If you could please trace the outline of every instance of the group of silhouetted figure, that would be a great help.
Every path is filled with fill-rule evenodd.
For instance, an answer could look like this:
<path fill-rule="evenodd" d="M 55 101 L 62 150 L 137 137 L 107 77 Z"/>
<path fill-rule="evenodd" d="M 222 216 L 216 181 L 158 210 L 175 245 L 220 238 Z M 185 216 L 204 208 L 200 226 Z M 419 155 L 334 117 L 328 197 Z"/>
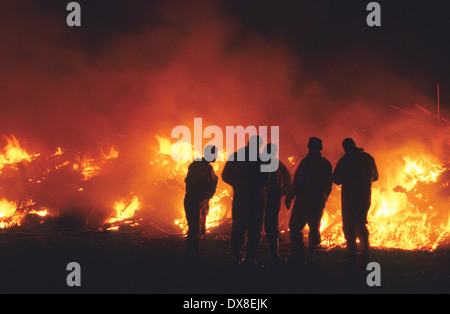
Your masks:
<path fill-rule="evenodd" d="M 341 185 L 341 203 L 343 230 L 346 241 L 348 263 L 356 263 L 358 249 L 356 240 L 359 239 L 362 259 L 368 260 L 369 234 L 367 227 L 367 216 L 371 203 L 371 191 L 372 183 L 378 180 L 378 173 L 374 158 L 356 145 L 353 139 L 347 137 L 342 143 L 344 154 L 333 169 L 331 164 L 322 154 L 322 140 L 316 137 L 311 137 L 308 142 L 308 153 L 300 162 L 292 179 L 287 167 L 280 161 L 277 171 L 263 173 L 260 166 L 264 163 L 260 158 L 250 158 L 250 142 L 255 139 L 258 144 L 258 153 L 262 145 L 262 140 L 257 136 L 249 139 L 249 144 L 243 148 L 246 159 L 238 162 L 236 151 L 226 163 L 222 173 L 222 180 L 233 187 L 231 243 L 232 247 L 232 264 L 237 265 L 258 266 L 256 256 L 262 233 L 263 225 L 266 235 L 273 264 L 286 261 L 279 254 L 279 216 L 283 195 L 287 209 L 291 209 L 291 202 L 294 201 L 289 222 L 289 232 L 293 263 L 301 264 L 317 262 L 317 251 L 321 242 L 320 224 L 325 206 L 332 189 L 332 184 Z M 205 233 L 205 224 L 209 209 L 209 200 L 214 196 L 218 181 L 218 177 L 207 159 L 203 158 L 190 163 L 185 181 L 186 187 L 184 206 L 189 229 L 186 239 L 186 255 L 189 260 L 196 260 L 199 256 L 199 240 Z M 216 146 L 206 146 L 204 152 L 216 156 L 218 152 Z M 307 247 L 305 250 L 303 230 L 307 224 L 309 229 Z M 270 143 L 264 148 L 272 153 L 277 149 L 276 145 Z M 246 234 L 247 240 L 244 246 Z"/>

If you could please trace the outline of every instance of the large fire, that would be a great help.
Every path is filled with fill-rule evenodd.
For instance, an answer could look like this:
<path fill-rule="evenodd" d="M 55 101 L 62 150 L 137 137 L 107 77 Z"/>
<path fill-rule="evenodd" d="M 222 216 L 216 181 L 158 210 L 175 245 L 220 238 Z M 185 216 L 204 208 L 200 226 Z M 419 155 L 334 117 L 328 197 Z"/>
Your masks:
<path fill-rule="evenodd" d="M 108 161 L 118 157 L 118 151 L 116 147 L 112 147 L 107 153 L 101 152 L 99 158 L 93 158 L 86 155 L 78 155 L 72 159 L 64 157 L 64 152 L 60 147 L 56 148 L 56 152 L 43 157 L 40 153 L 28 153 L 14 136 L 6 137 L 7 144 L 4 148 L 4 153 L 0 155 L 0 177 L 1 181 L 0 188 L 0 229 L 5 229 L 21 225 L 26 216 L 34 215 L 42 218 L 56 214 L 57 208 L 47 208 L 34 200 L 35 194 L 39 194 L 40 188 L 50 177 L 55 176 L 60 170 L 63 175 L 69 175 L 74 177 L 70 182 L 70 187 L 81 194 L 84 190 L 83 184 L 100 173 Z M 111 223 L 131 217 L 137 208 L 133 203 L 122 206 L 123 201 L 119 201 L 113 204 L 115 211 L 107 222 Z M 48 194 L 56 192 L 50 190 Z"/>
<path fill-rule="evenodd" d="M 370 242 L 373 247 L 386 248 L 396 248 L 410 250 L 422 249 L 433 250 L 445 239 L 450 236 L 449 195 L 449 167 L 432 156 L 424 155 L 409 155 L 392 162 L 389 168 L 382 172 L 387 176 L 373 186 L 372 205 L 368 215 L 370 236 Z M 321 224 L 322 240 L 321 246 L 328 248 L 345 245 L 345 240 L 342 229 L 339 200 L 339 188 L 335 186 L 334 191 L 325 211 Z M 231 188 L 226 186 L 214 196 L 210 203 L 210 213 L 207 220 L 207 229 L 211 230 L 219 225 L 223 218 L 227 218 L 230 208 L 228 199 L 232 194 Z M 171 146 L 169 140 L 158 137 L 160 148 L 159 153 L 166 157 L 164 164 L 173 175 L 177 174 L 181 180 L 186 175 L 189 162 L 177 163 L 170 160 Z M 188 228 L 186 220 L 181 212 L 180 218 L 175 220 L 175 224 L 180 228 L 181 232 L 186 233 Z M 294 164 L 294 157 L 287 157 L 288 163 Z M 216 165 L 216 170 L 222 167 L 220 163 Z M 179 203 L 182 209 L 181 193 Z M 283 233 L 289 231 L 285 229 Z"/>
<path fill-rule="evenodd" d="M 439 160 L 431 154 L 417 153 L 412 152 L 400 158 L 390 159 L 387 163 L 381 158 L 381 180 L 373 185 L 372 205 L 368 216 L 371 246 L 381 248 L 396 248 L 410 250 L 424 249 L 433 250 L 450 236 L 449 196 L 450 168 L 446 161 Z M 43 219 L 57 214 L 57 209 L 44 206 L 34 199 L 35 186 L 41 185 L 55 172 L 65 168 L 79 176 L 73 189 L 77 193 L 83 193 L 87 183 L 101 174 L 111 161 L 119 157 L 119 150 L 113 146 L 108 152 L 102 152 L 96 157 L 86 155 L 78 155 L 74 158 L 64 157 L 65 151 L 58 146 L 55 152 L 46 156 L 36 153 L 28 153 L 15 137 L 7 138 L 7 143 L 0 158 L 0 177 L 2 181 L 0 199 L 0 229 L 6 229 L 20 225 L 27 215 L 34 215 Z M 156 156 L 151 157 L 147 166 L 154 169 L 154 174 L 160 182 L 177 182 L 177 193 L 170 196 L 178 211 L 177 218 L 172 222 L 176 233 L 186 234 L 188 228 L 183 209 L 184 181 L 190 161 L 177 162 L 172 159 L 173 144 L 170 139 L 156 136 L 159 146 Z M 128 196 L 118 195 L 110 205 L 110 213 L 104 224 L 108 230 L 118 230 L 120 225 L 137 226 L 136 212 L 143 211 L 152 206 L 144 202 L 148 200 L 130 190 Z M 328 248 L 345 245 L 341 222 L 339 198 L 339 189 L 335 186 L 325 209 L 321 227 L 323 247 Z M 208 233 L 219 229 L 225 233 L 230 231 L 226 228 L 220 229 L 221 226 L 229 225 L 231 212 L 232 188 L 220 181 L 217 190 L 211 201 L 206 225 Z M 46 165 L 40 173 L 27 176 L 24 169 L 26 164 L 42 163 Z M 13 177 L 20 177 L 15 182 L 17 190 L 23 190 L 23 195 L 13 193 L 16 197 L 9 197 L 8 185 Z M 219 178 L 224 165 L 224 161 L 217 161 L 212 164 Z M 287 157 L 286 164 L 294 165 L 295 161 L 293 157 Z M 288 219 L 289 212 L 284 211 L 284 219 Z M 289 232 L 286 227 L 282 225 L 282 232 Z M 193 156 L 200 157 L 199 152 L 193 152 Z"/>
<path fill-rule="evenodd" d="M 375 184 L 373 188 L 372 203 L 368 218 L 369 222 L 370 239 L 372 247 L 387 248 L 397 248 L 409 250 L 421 249 L 434 250 L 442 241 L 450 236 L 449 196 L 448 192 L 449 184 L 448 176 L 450 170 L 447 164 L 438 161 L 431 156 L 422 155 L 413 157 L 405 156 L 396 162 L 383 181 L 383 185 Z M 322 239 L 322 246 L 329 248 L 346 245 L 343 234 L 338 198 L 339 189 L 335 187 L 334 202 L 331 200 L 324 213 L 321 225 Z M 223 194 L 218 194 L 211 201 L 213 211 L 208 220 L 207 227 L 212 228 L 217 225 L 217 217 L 222 217 L 225 206 L 220 206 L 220 199 Z M 175 222 L 185 233 L 187 229 L 185 219 L 179 219 Z M 231 195 L 230 190 L 225 190 L 226 195 Z M 288 161 L 292 163 L 293 157 L 289 157 Z M 285 232 L 289 230 L 281 230 Z"/>
<path fill-rule="evenodd" d="M 186 176 L 190 162 L 188 161 L 183 161 L 175 162 L 172 157 L 172 153 L 179 152 L 178 147 L 174 147 L 170 140 L 162 137 L 156 136 L 160 146 L 158 153 L 158 158 L 151 163 L 158 163 L 159 165 L 163 165 L 170 177 L 174 177 L 183 182 L 183 181 Z M 210 206 L 209 213 L 206 220 L 207 233 L 213 228 L 218 226 L 221 222 L 228 217 L 229 209 L 229 200 L 232 193 L 230 188 L 219 182 L 218 188 L 216 193 L 210 201 Z M 186 219 L 183 210 L 183 198 L 180 199 L 181 206 L 180 217 L 175 219 L 174 223 L 183 234 L 187 233 L 188 228 Z M 217 175 L 224 165 L 224 161 L 215 161 L 212 165 Z M 201 154 L 193 150 L 193 146 L 192 148 L 194 158 L 199 158 Z M 190 156 L 184 156 L 183 160 L 188 160 Z M 181 192 L 179 197 L 185 197 Z M 222 150 L 219 154 L 225 154 Z"/>
<path fill-rule="evenodd" d="M 374 184 L 372 194 L 372 204 L 368 217 L 368 226 L 370 234 L 370 242 L 373 247 L 392 248 L 397 248 L 409 250 L 422 249 L 435 250 L 441 241 L 450 236 L 449 203 L 448 189 L 449 185 L 448 174 L 450 170 L 447 164 L 437 162 L 430 156 L 424 156 L 416 157 L 406 156 L 395 164 L 389 176 L 383 180 L 384 185 Z M 335 215 L 330 215 L 326 211 L 321 226 L 323 237 L 322 246 L 331 247 L 345 244 L 345 239 L 343 235 L 340 213 L 338 210 Z M 448 175 L 444 178 L 444 173 Z"/>

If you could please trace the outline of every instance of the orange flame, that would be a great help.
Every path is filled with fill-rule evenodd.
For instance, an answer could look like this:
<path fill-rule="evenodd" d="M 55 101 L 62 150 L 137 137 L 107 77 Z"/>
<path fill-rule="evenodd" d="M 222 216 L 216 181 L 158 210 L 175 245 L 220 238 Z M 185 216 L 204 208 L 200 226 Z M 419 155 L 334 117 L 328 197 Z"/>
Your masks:
<path fill-rule="evenodd" d="M 17 139 L 13 136 L 10 137 L 12 138 L 7 138 L 7 144 L 4 148 L 4 154 L 0 154 L 0 171 L 5 165 L 10 164 L 12 164 L 17 163 L 23 161 L 31 161 L 32 156 L 29 155 L 25 150 L 21 148 L 19 143 Z"/>
<path fill-rule="evenodd" d="M 368 215 L 368 225 L 371 246 L 382 248 L 396 248 L 408 250 L 417 250 L 422 249 L 435 250 L 441 241 L 450 235 L 450 221 L 448 217 L 438 222 L 433 220 L 442 213 L 448 212 L 448 200 L 434 205 L 426 194 L 428 186 L 438 181 L 440 174 L 446 170 L 443 166 L 431 161 L 431 157 L 413 158 L 409 156 L 403 158 L 404 164 L 400 169 L 387 177 L 385 185 L 381 186 L 375 182 L 372 193 L 372 205 Z M 322 239 L 322 246 L 326 247 L 345 246 L 345 240 L 342 230 L 340 211 L 333 215 L 329 215 L 326 210 L 322 223 L 323 234 Z M 437 203 L 435 194 L 433 198 Z M 433 189 L 439 188 L 434 185 Z"/>
<path fill-rule="evenodd" d="M 107 221 L 107 223 L 113 223 L 126 220 L 132 218 L 137 210 L 141 209 L 141 204 L 139 201 L 138 197 L 134 196 L 130 198 L 132 199 L 121 199 L 120 201 L 116 201 L 114 204 L 114 208 L 115 212 L 112 217 L 110 217 Z"/>

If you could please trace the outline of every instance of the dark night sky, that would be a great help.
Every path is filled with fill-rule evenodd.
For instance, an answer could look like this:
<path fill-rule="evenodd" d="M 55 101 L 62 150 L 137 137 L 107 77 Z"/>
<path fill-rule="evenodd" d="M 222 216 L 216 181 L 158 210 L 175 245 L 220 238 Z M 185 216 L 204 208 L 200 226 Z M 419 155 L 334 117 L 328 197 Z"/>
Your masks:
<path fill-rule="evenodd" d="M 413 75 L 426 76 L 432 81 L 438 81 L 445 86 L 449 83 L 450 27 L 449 11 L 450 5 L 449 1 L 398 1 L 379 1 L 382 11 L 382 27 L 368 27 L 365 23 L 367 1 L 352 1 L 252 1 L 248 2 L 232 1 L 231 7 L 234 14 L 248 26 L 268 34 L 278 31 L 298 50 L 301 57 L 312 61 L 312 64 L 324 62 L 335 54 L 366 56 L 363 63 L 369 63 L 374 58 L 383 60 L 396 71 L 401 71 L 405 76 Z"/>
<path fill-rule="evenodd" d="M 407 108 L 417 103 L 433 111 L 436 105 L 436 84 L 440 83 L 441 109 L 450 108 L 450 42 L 448 36 L 450 29 L 450 1 L 400 0 L 380 1 L 382 27 L 366 26 L 366 6 L 370 1 L 352 0 L 242 1 L 238 0 L 218 1 L 189 0 L 163 1 L 80 0 L 82 27 L 67 27 L 66 21 L 68 1 L 34 0 L 19 2 L 8 0 L 0 4 L 0 44 L 7 49 L 0 52 L 1 80 L 9 84 L 2 84 L 1 103 L 4 109 L 0 125 L 0 132 L 42 132 L 42 136 L 59 135 L 73 138 L 79 135 L 84 123 L 94 126 L 105 133 L 120 133 L 131 125 L 129 118 L 153 116 L 147 104 L 166 100 L 165 106 L 158 106 L 159 121 L 172 119 L 172 125 L 180 121 L 172 118 L 175 109 L 181 118 L 200 113 L 213 120 L 224 114 L 204 108 L 216 100 L 235 108 L 239 115 L 245 115 L 241 102 L 247 102 L 249 107 L 263 107 L 280 99 L 285 105 L 277 111 L 272 108 L 257 116 L 254 121 L 240 123 L 259 123 L 266 116 L 278 118 L 278 123 L 288 123 L 293 115 L 304 116 L 308 122 L 322 123 L 319 117 L 326 114 L 333 118 L 335 108 L 346 103 L 365 103 L 372 108 L 375 102 L 390 111 L 389 104 Z M 184 106 L 168 105 L 166 101 L 178 98 Z M 207 94 L 193 96 L 196 90 L 189 86 L 191 77 L 199 92 Z M 40 117 L 54 116 L 52 123 L 41 123 Z M 215 90 L 208 94 L 201 84 L 209 84 Z M 287 72 L 299 66 L 298 76 Z M 290 92 L 291 85 L 299 91 L 293 97 Z M 147 123 L 143 118 L 137 123 L 146 127 Z M 177 67 L 184 71 L 181 76 L 175 71 Z M 250 83 L 247 91 L 239 87 Z M 136 104 L 134 112 L 130 104 Z"/>
<path fill-rule="evenodd" d="M 239 21 L 247 29 L 271 38 L 278 38 L 290 45 L 302 62 L 302 66 L 312 78 L 320 79 L 326 76 L 327 66 L 337 62 L 352 64 L 364 68 L 375 62 L 406 78 L 416 78 L 421 81 L 425 92 L 434 95 L 437 82 L 441 85 L 442 106 L 449 106 L 446 95 L 450 95 L 450 42 L 449 38 L 450 30 L 450 2 L 445 0 L 401 0 L 379 1 L 382 11 L 382 27 L 368 27 L 365 22 L 367 14 L 366 7 L 370 1 L 353 0 L 345 1 L 333 1 L 329 0 L 311 1 L 229 0 L 222 3 L 223 10 Z M 83 27 L 76 31 L 86 45 L 84 49 L 91 50 L 94 58 L 98 48 L 106 41 L 115 36 L 126 36 L 146 27 L 157 27 L 165 24 L 165 20 L 160 16 L 158 8 L 162 1 L 142 1 L 98 0 L 96 1 L 78 1 L 82 7 Z M 38 0 L 41 7 L 56 14 L 65 15 L 65 1 Z"/>

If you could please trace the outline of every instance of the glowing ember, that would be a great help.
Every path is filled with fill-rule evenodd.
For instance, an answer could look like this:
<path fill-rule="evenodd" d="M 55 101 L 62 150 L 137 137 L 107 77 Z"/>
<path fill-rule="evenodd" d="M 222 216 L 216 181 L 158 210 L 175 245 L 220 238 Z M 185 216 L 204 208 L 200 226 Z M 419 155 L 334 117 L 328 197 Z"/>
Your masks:
<path fill-rule="evenodd" d="M 14 215 L 16 214 L 17 204 L 14 202 L 8 201 L 7 199 L 4 199 L 0 200 L 0 228 L 4 229 L 20 223 L 21 215 Z"/>
<path fill-rule="evenodd" d="M 226 211 L 223 207 L 222 200 L 224 197 L 230 196 L 229 191 L 224 189 L 221 193 L 214 195 L 212 199 L 210 201 L 210 206 L 209 213 L 206 220 L 206 226 L 207 232 L 212 228 L 217 227 L 220 223 L 223 218 L 226 213 Z"/>
<path fill-rule="evenodd" d="M 48 210 L 46 209 L 43 209 L 39 210 L 32 210 L 28 213 L 31 214 L 35 214 L 41 217 L 44 217 L 48 215 Z"/>
<path fill-rule="evenodd" d="M 409 156 L 405 156 L 404 160 L 406 164 L 403 174 L 402 174 L 405 182 L 404 186 L 408 192 L 415 187 L 418 182 L 430 183 L 431 182 L 436 182 L 439 175 L 445 170 L 443 166 L 433 163 L 428 160 L 413 160 Z"/>
<path fill-rule="evenodd" d="M 32 156 L 31 156 L 22 148 L 21 148 L 19 143 L 15 137 L 11 135 L 11 138 L 7 138 L 7 144 L 4 148 L 4 154 L 0 154 L 0 171 L 5 165 L 9 164 L 13 164 L 18 163 L 24 161 L 31 161 Z"/>
<path fill-rule="evenodd" d="M 113 146 L 109 149 L 111 150 L 107 153 L 104 153 L 102 150 L 101 155 L 102 159 L 106 160 L 111 159 L 118 158 L 119 154 L 117 147 Z"/>
<path fill-rule="evenodd" d="M 85 180 L 87 180 L 98 174 L 101 168 L 96 164 L 96 160 L 91 158 L 85 157 L 79 157 L 73 165 L 73 169 L 77 171 L 80 171 L 84 177 Z"/>
<path fill-rule="evenodd" d="M 134 215 L 136 210 L 138 210 L 141 208 L 141 204 L 136 196 L 134 196 L 127 200 L 123 199 L 114 203 L 114 208 L 115 212 L 112 217 L 108 219 L 107 223 L 114 223 L 128 219 L 132 218 Z"/>
<path fill-rule="evenodd" d="M 371 239 L 372 245 L 378 247 L 399 248 L 411 250 L 416 249 L 424 249 L 435 250 L 442 238 L 450 234 L 450 226 L 448 222 L 435 220 L 443 213 L 448 212 L 448 202 L 438 203 L 438 196 L 433 194 L 433 201 L 429 196 L 430 191 L 436 192 L 440 186 L 434 186 L 440 174 L 444 172 L 445 168 L 436 162 L 432 162 L 427 158 L 413 158 L 407 156 L 403 158 L 405 163 L 399 175 L 390 182 L 393 185 L 382 190 L 379 188 L 374 191 L 374 204 L 369 217 L 369 230 L 372 234 Z M 431 203 L 436 202 L 436 207 Z"/>
<path fill-rule="evenodd" d="M 108 153 L 101 152 L 100 158 L 92 158 L 87 155 L 77 157 L 73 165 L 73 169 L 80 172 L 83 176 L 86 181 L 97 175 L 102 171 L 102 168 L 107 161 L 118 157 L 119 153 L 116 147 L 113 146 Z"/>

